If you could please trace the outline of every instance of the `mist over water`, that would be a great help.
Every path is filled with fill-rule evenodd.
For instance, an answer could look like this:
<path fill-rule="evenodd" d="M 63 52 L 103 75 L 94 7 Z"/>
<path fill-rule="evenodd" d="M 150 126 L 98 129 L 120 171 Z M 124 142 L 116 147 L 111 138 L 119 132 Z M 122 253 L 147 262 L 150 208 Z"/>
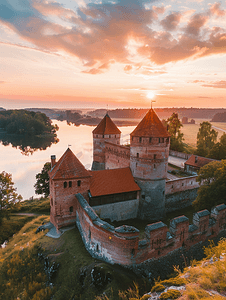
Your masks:
<path fill-rule="evenodd" d="M 66 121 L 61 121 L 53 120 L 53 124 L 57 124 L 59 127 L 57 134 L 59 141 L 57 144 L 53 144 L 45 150 L 38 150 L 28 156 L 22 154 L 20 149 L 13 148 L 11 144 L 4 146 L 1 142 L 0 147 L 0 172 L 5 171 L 12 174 L 14 185 L 17 189 L 17 193 L 21 194 L 24 200 L 28 199 L 33 196 L 39 197 L 34 193 L 34 185 L 36 181 L 35 175 L 40 172 L 45 162 L 50 161 L 50 156 L 55 154 L 58 161 L 59 159 L 69 146 L 72 151 L 83 164 L 86 169 L 90 169 L 92 164 L 93 156 L 92 131 L 96 126 L 89 126 L 81 125 L 77 127 L 73 125 L 67 125 Z M 125 144 L 129 142 L 129 135 L 135 127 L 133 126 L 129 126 L 127 127 L 119 127 L 122 133 L 121 144 Z"/>

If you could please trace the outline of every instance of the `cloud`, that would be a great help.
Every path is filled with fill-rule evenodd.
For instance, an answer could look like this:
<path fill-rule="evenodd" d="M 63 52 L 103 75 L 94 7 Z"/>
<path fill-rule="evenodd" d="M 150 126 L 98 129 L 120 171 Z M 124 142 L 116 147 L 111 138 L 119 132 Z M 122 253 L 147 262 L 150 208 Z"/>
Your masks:
<path fill-rule="evenodd" d="M 126 65 L 124 68 L 125 73 L 126 72 L 130 72 L 128 71 L 132 70 L 133 67 L 130 65 Z"/>
<path fill-rule="evenodd" d="M 210 10 L 210 12 L 214 15 L 219 16 L 217 17 L 222 17 L 226 15 L 226 10 L 224 10 L 220 9 L 221 3 L 219 2 L 215 2 L 215 3 L 211 5 Z"/>
<path fill-rule="evenodd" d="M 220 3 L 214 3 L 209 10 L 201 14 L 195 13 L 186 17 L 186 22 L 183 28 L 179 28 L 181 19 L 187 12 L 172 12 L 165 16 L 163 20 L 159 20 L 159 14 L 167 13 L 165 7 L 150 6 L 158 1 L 124 0 L 89 3 L 74 10 L 65 8 L 60 3 L 37 0 L 26 0 L 22 1 L 8 0 L 0 0 L 1 7 L 0 14 L 0 21 L 27 41 L 42 51 L 54 53 L 64 52 L 78 57 L 83 64 L 84 68 L 83 73 L 98 74 L 105 72 L 115 62 L 123 64 L 125 72 L 131 72 L 137 61 L 144 65 L 148 59 L 151 64 L 162 65 L 171 62 L 188 59 L 196 59 L 204 56 L 222 53 L 226 53 L 226 29 L 219 27 L 210 27 L 208 22 L 211 17 L 220 16 L 225 12 L 220 9 Z M 156 72 L 141 68 L 136 71 L 145 74 L 152 74 Z M 137 43 L 131 56 L 131 50 L 128 46 L 131 40 Z M 159 24 L 165 30 L 160 30 Z"/>
<path fill-rule="evenodd" d="M 202 14 L 194 14 L 191 18 L 187 25 L 187 27 L 185 29 L 185 33 L 196 36 L 200 34 L 200 31 L 201 29 L 205 24 L 208 20 L 210 18 L 206 15 Z"/>
<path fill-rule="evenodd" d="M 167 30 L 171 31 L 176 29 L 180 22 L 181 17 L 182 17 L 181 13 L 175 12 L 173 13 L 172 13 L 164 18 L 160 23 L 163 27 L 166 31 Z"/>
<path fill-rule="evenodd" d="M 201 86 L 205 87 L 220 88 L 226 88 L 226 81 L 222 80 L 220 81 L 218 81 L 212 82 L 208 84 L 204 84 Z"/>

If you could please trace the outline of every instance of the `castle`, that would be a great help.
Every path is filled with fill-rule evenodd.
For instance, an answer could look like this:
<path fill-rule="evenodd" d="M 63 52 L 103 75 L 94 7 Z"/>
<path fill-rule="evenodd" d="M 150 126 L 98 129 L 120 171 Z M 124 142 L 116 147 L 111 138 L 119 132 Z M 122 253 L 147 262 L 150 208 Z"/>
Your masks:
<path fill-rule="evenodd" d="M 125 220 L 133 218 L 147 219 L 149 222 L 158 221 L 164 217 L 166 212 L 189 206 L 196 197 L 198 186 L 195 175 L 174 180 L 167 180 L 167 175 L 170 139 L 170 135 L 152 108 L 151 108 L 130 135 L 130 146 L 120 145 L 121 133 L 107 113 L 93 132 L 93 162 L 91 171 L 86 169 L 69 148 L 68 148 L 57 163 L 55 155 L 51 155 L 51 169 L 49 173 L 50 181 L 50 221 L 57 229 L 76 223 L 88 251 L 95 257 L 104 259 L 111 263 L 118 263 L 129 265 L 140 263 L 157 256 L 165 254 L 184 245 L 190 246 L 208 237 L 213 237 L 219 231 L 224 229 L 226 209 L 225 205 L 218 206 L 212 213 L 210 219 L 208 210 L 200 212 L 194 217 L 193 225 L 189 225 L 188 217 L 183 216 L 171 220 L 170 231 L 162 221 L 147 226 L 145 230 L 145 239 L 139 240 L 139 230 L 131 226 L 114 227 L 101 219 L 113 221 Z"/>

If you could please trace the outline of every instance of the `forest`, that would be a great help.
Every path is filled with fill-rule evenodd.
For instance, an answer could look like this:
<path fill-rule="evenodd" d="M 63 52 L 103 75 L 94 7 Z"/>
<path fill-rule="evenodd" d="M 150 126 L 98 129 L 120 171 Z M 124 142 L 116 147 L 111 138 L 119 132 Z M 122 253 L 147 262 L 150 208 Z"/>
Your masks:
<path fill-rule="evenodd" d="M 9 110 L 5 111 L 0 111 L 0 128 L 8 134 L 26 135 L 31 136 L 51 135 L 55 136 L 58 129 L 58 125 L 52 125 L 52 121 L 43 113 L 24 110 Z"/>

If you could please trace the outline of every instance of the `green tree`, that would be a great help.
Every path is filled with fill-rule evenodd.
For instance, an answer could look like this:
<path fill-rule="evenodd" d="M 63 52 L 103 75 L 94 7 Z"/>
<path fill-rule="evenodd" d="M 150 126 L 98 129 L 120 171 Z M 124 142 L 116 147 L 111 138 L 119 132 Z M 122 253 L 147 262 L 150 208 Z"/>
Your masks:
<path fill-rule="evenodd" d="M 210 150 L 208 156 L 208 157 L 220 160 L 222 159 L 226 159 L 226 135 L 224 132 L 220 139 L 220 141 L 215 144 L 214 145 Z"/>
<path fill-rule="evenodd" d="M 226 202 L 226 159 L 221 161 L 213 161 L 206 165 L 200 168 L 197 179 L 196 179 L 200 184 L 198 191 L 198 195 L 196 199 L 193 204 L 196 210 L 205 209 L 210 209 L 214 206 Z"/>
<path fill-rule="evenodd" d="M 50 192 L 49 189 L 49 177 L 48 173 L 51 168 L 51 164 L 52 163 L 48 162 L 46 163 L 45 163 L 43 168 L 41 172 L 36 175 L 36 178 L 37 180 L 34 186 L 35 188 L 35 193 L 38 194 L 44 194 L 45 197 L 48 197 Z"/>
<path fill-rule="evenodd" d="M 205 121 L 201 123 L 200 126 L 199 130 L 197 134 L 197 147 L 196 154 L 202 156 L 206 157 L 208 156 L 210 151 L 214 146 L 216 142 L 217 138 L 218 132 L 213 129 L 212 130 L 212 126 L 209 122 Z"/>
<path fill-rule="evenodd" d="M 14 188 L 14 184 L 12 181 L 12 175 L 4 171 L 0 173 L 0 225 L 2 222 L 4 217 L 9 217 L 10 210 L 13 209 L 19 208 L 20 204 L 20 200 L 22 200 L 22 197 L 16 193 L 16 188 Z"/>
<path fill-rule="evenodd" d="M 170 148 L 171 150 L 180 151 L 184 151 L 183 134 L 180 130 L 181 127 L 183 126 L 181 122 L 178 117 L 178 113 L 174 113 L 166 120 L 167 121 L 163 120 L 163 124 L 167 126 L 167 129 L 170 134 L 171 134 L 170 143 Z"/>

